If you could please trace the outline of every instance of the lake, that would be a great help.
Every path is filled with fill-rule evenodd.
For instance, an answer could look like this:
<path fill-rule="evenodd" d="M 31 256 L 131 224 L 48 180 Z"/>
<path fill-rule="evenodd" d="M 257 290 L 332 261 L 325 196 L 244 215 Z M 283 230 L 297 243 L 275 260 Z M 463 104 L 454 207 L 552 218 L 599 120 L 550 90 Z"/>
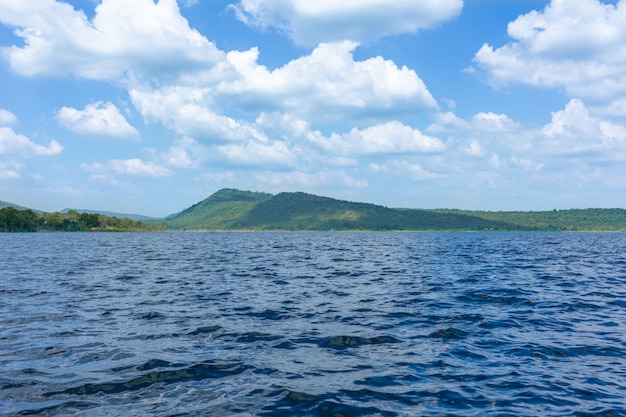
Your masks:
<path fill-rule="evenodd" d="M 183 233 L 72 233 L 0 234 L 0 415 L 132 416 L 626 416 L 626 233 L 270 233 Z"/>

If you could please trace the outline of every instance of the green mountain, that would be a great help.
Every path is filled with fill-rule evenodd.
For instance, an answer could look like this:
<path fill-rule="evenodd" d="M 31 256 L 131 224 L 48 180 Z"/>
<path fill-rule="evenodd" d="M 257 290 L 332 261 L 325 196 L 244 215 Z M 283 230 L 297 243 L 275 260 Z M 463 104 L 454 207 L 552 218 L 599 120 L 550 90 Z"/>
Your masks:
<path fill-rule="evenodd" d="M 222 189 L 204 200 L 186 209 L 181 212 L 170 216 L 166 218 L 166 223 L 169 229 L 200 230 L 230 230 L 242 228 L 236 225 L 242 219 L 259 203 L 270 199 L 274 196 L 270 194 L 257 192 L 243 191 L 234 189 Z"/>
<path fill-rule="evenodd" d="M 0 208 L 11 207 L 12 207 L 18 210 L 27 210 L 28 208 L 11 203 L 3 201 L 0 201 Z M 32 211 L 38 212 L 38 210 L 34 210 Z"/>
<path fill-rule="evenodd" d="M 275 195 L 229 189 L 223 189 L 197 204 L 190 207 L 182 212 L 167 218 L 166 223 L 169 229 L 203 230 L 456 230 L 511 230 L 519 227 L 499 220 L 492 220 L 462 213 L 451 213 L 422 210 L 393 209 L 371 204 L 350 202 L 298 192 L 292 193 L 282 193 Z"/>
<path fill-rule="evenodd" d="M 395 209 L 372 204 L 351 202 L 299 192 L 272 194 L 231 189 L 222 189 L 204 200 L 178 213 L 164 219 L 132 220 L 126 215 L 111 213 L 115 217 L 83 211 L 69 210 L 63 213 L 47 213 L 21 208 L 10 203 L 0 202 L 0 231 L 154 231 L 167 229 L 172 230 L 416 230 L 503 230 L 554 231 L 626 231 L 626 209 L 582 209 L 521 212 L 500 212 L 455 210 Z"/>

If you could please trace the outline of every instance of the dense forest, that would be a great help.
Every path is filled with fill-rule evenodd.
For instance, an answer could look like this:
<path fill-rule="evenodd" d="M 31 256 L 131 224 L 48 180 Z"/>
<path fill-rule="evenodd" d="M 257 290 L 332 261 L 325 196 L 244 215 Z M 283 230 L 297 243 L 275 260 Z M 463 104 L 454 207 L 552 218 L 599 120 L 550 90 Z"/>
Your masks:
<path fill-rule="evenodd" d="M 526 212 L 498 212 L 454 210 L 396 209 L 372 204 L 351 202 L 299 192 L 271 194 L 230 189 L 222 189 L 204 200 L 166 219 L 167 227 L 174 230 L 382 230 L 485 230 L 502 231 L 513 230 L 536 231 L 626 231 L 626 209 L 585 209 Z"/>
<path fill-rule="evenodd" d="M 70 210 L 65 213 L 53 212 L 55 213 L 46 213 L 36 212 L 30 209 L 19 210 L 13 207 L 7 206 L 0 209 L 0 232 L 25 232 L 48 231 L 64 231 L 68 232 L 81 231 L 145 231 L 162 230 L 164 225 L 147 225 L 139 221 L 123 218 L 111 217 L 93 213 L 80 213 L 75 210 Z"/>
<path fill-rule="evenodd" d="M 541 211 L 504 211 L 500 212 L 455 210 L 435 210 L 436 212 L 445 213 L 464 214 L 479 217 L 484 219 L 516 225 L 520 230 L 545 230 L 568 231 L 626 231 L 626 209 L 610 209 L 590 208 L 588 209 L 576 209 Z"/>
<path fill-rule="evenodd" d="M 626 231 L 626 209 L 581 209 L 526 212 L 520 211 L 499 212 L 456 210 L 395 209 L 372 204 L 351 202 L 299 192 L 272 194 L 231 189 L 222 189 L 206 199 L 164 219 L 136 220 L 74 210 L 65 212 L 44 213 L 22 208 L 8 206 L 0 209 L 0 232 L 67 231 L 144 231 L 177 230 L 327 230 L 418 231 L 448 231 L 452 230 L 477 231 Z"/>

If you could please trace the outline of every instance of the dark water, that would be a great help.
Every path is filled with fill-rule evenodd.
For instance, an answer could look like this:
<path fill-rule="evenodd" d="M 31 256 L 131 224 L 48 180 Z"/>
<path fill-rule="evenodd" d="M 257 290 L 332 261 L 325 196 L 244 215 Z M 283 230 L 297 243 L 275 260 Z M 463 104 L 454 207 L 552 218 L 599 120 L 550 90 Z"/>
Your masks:
<path fill-rule="evenodd" d="M 133 234 L 0 234 L 0 415 L 156 416 L 626 416 L 626 234 L 460 233 L 141 233 Z"/>

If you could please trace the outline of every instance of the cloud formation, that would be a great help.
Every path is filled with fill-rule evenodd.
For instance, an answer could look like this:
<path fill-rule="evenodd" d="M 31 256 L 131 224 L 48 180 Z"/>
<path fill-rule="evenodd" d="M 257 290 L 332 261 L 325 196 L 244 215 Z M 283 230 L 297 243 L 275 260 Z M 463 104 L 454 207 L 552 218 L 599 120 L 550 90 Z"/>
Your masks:
<path fill-rule="evenodd" d="M 95 163 L 91 164 L 85 163 L 81 164 L 81 169 L 93 175 L 97 179 L 111 178 L 113 174 L 146 177 L 163 177 L 173 175 L 172 171 L 153 162 L 146 162 L 137 158 L 123 160 L 119 159 L 110 160 L 104 163 Z"/>
<path fill-rule="evenodd" d="M 545 149 L 551 153 L 571 155 L 582 154 L 594 154 L 596 158 L 600 158 L 606 161 L 617 160 L 626 160 L 625 148 L 626 150 L 626 126 L 621 125 L 601 118 L 591 113 L 580 99 L 572 99 L 563 110 L 552 113 L 551 122 L 543 127 L 542 131 L 544 138 Z"/>
<path fill-rule="evenodd" d="M 135 0 L 128 2 L 104 0 L 96 7 L 94 19 L 90 21 L 82 10 L 76 10 L 69 4 L 52 0 L 36 0 L 22 1 L 0 0 L 0 22 L 17 28 L 15 33 L 24 39 L 25 45 L 1 49 L 15 72 L 27 76 L 62 76 L 73 75 L 87 79 L 118 81 L 122 80 L 131 81 L 139 78 L 143 80 L 175 80 L 188 73 L 196 71 L 211 72 L 224 58 L 224 54 L 196 30 L 190 28 L 186 19 L 181 16 L 176 0 Z"/>
<path fill-rule="evenodd" d="M 18 119 L 17 118 L 13 113 L 9 111 L 4 109 L 0 109 L 0 126 L 7 126 L 14 125 L 18 123 Z"/>
<path fill-rule="evenodd" d="M 463 0 L 346 0 L 342 1 L 328 0 L 242 0 L 232 7 L 240 20 L 250 26 L 266 29 L 274 28 L 291 37 L 299 45 L 317 45 L 318 43 L 348 40 L 360 42 L 372 41 L 388 35 L 411 33 L 430 28 L 455 17 L 462 11 Z"/>
<path fill-rule="evenodd" d="M 25 136 L 17 133 L 13 129 L 6 127 L 0 127 L 0 155 L 10 155 L 22 157 L 43 156 L 51 156 L 60 154 L 63 150 L 63 147 L 55 140 L 53 140 L 46 146 L 35 143 Z"/>
<path fill-rule="evenodd" d="M 555 88 L 563 91 L 569 96 L 591 101 L 609 101 L 622 97 L 626 92 L 626 2 L 620 1 L 616 4 L 606 4 L 596 0 L 553 0 L 542 12 L 534 11 L 519 17 L 508 25 L 508 34 L 514 41 L 499 48 L 486 44 L 475 54 L 474 61 L 486 74 L 489 81 L 494 85 L 523 84 L 545 88 Z"/>
<path fill-rule="evenodd" d="M 231 103 L 247 110 L 281 110 L 295 113 L 310 120 L 333 120 L 350 117 L 379 118 L 394 114 L 411 113 L 436 110 L 437 104 L 425 85 L 415 72 L 404 66 L 400 68 L 394 63 L 379 56 L 362 61 L 355 61 L 353 55 L 356 42 L 321 43 L 308 55 L 296 59 L 281 67 L 271 71 L 258 63 L 258 48 L 242 52 L 230 52 L 227 58 L 241 76 L 237 80 L 220 84 L 216 92 L 227 97 Z"/>
<path fill-rule="evenodd" d="M 132 126 L 128 122 L 115 105 L 109 102 L 106 103 L 100 102 L 87 105 L 84 110 L 78 110 L 74 108 L 66 107 L 61 108 L 56 116 L 58 122 L 63 126 L 73 131 L 87 135 L 106 136 L 118 138 L 135 138 L 139 136 L 139 132 Z"/>

